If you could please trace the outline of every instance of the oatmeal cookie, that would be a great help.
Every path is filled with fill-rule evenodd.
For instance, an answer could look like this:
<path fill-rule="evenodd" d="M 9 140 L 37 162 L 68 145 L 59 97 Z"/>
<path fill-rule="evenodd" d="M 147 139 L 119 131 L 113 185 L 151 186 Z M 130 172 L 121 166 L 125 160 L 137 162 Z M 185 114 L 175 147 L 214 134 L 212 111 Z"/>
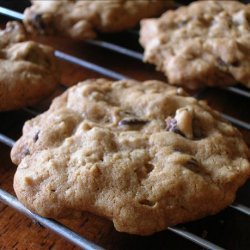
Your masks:
<path fill-rule="evenodd" d="M 4 30 L 0 30 L 0 111 L 6 111 L 20 108 L 25 106 L 34 104 L 41 100 L 53 92 L 59 82 L 59 74 L 55 57 L 54 57 L 52 48 L 37 43 L 32 41 L 27 41 L 28 38 L 22 25 L 17 22 L 9 22 Z"/>
<path fill-rule="evenodd" d="M 23 135 L 14 146 L 11 153 L 12 161 L 18 165 L 14 180 L 14 188 L 18 198 L 23 204 L 36 213 L 51 218 L 74 217 L 85 211 L 109 218 L 117 230 L 133 234 L 146 235 L 165 229 L 169 226 L 214 214 L 233 202 L 236 191 L 250 176 L 250 165 L 248 161 L 248 149 L 237 129 L 221 119 L 219 115 L 202 102 L 185 95 L 184 91 L 158 81 L 139 82 L 128 80 L 114 82 L 102 79 L 84 81 L 66 91 L 63 95 L 55 99 L 48 111 L 27 122 L 23 129 Z"/>
<path fill-rule="evenodd" d="M 142 18 L 151 17 L 160 14 L 166 10 L 166 7 L 170 6 L 172 1 L 156 0 L 130 1 L 132 0 L 114 0 L 102 1 L 98 0 L 84 1 L 71 0 L 53 1 L 37 1 L 32 1 L 32 6 L 24 11 L 25 17 L 24 22 L 28 31 L 35 33 L 54 35 L 60 35 L 70 37 L 79 40 L 83 40 L 97 37 L 96 36 L 96 32 L 115 32 L 134 27 Z"/>
<path fill-rule="evenodd" d="M 193 3 L 186 7 L 182 7 L 174 11 L 168 11 L 162 15 L 159 19 L 146 19 L 141 21 L 140 42 L 145 49 L 144 60 L 156 65 L 158 70 L 163 71 L 167 77 L 169 83 L 184 86 L 191 89 L 195 89 L 205 85 L 212 86 L 228 86 L 236 83 L 240 83 L 250 88 L 250 4 L 246 5 L 242 3 L 234 1 L 202 1 Z"/>

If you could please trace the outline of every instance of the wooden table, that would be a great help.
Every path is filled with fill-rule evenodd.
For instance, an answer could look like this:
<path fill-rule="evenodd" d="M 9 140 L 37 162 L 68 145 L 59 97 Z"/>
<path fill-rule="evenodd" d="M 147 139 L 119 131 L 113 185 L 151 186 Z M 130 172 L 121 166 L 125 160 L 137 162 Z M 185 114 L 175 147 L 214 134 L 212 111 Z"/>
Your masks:
<path fill-rule="evenodd" d="M 65 220 L 61 221 L 63 223 L 90 240 L 107 249 L 202 249 L 196 245 L 169 231 L 162 232 L 152 236 L 146 237 L 132 236 L 127 234 L 119 233 L 115 231 L 111 222 L 101 218 L 87 214 L 82 220 L 69 221 Z M 0 202 L 0 249 L 79 249 L 49 230 L 44 228 L 12 209 Z M 37 38 L 40 42 L 50 45 L 57 49 L 78 57 L 85 59 L 134 79 L 141 80 L 155 79 L 164 80 L 163 74 L 156 72 L 153 66 L 144 64 L 137 60 L 100 48 L 80 42 L 75 42 L 57 38 Z M 187 228 L 191 230 L 200 236 L 227 248 L 232 249 L 246 249 L 250 246 L 250 242 L 247 236 L 250 232 L 249 221 L 249 217 L 231 209 L 227 209 L 218 215 L 195 222 L 184 225 Z M 249 99 L 218 89 L 208 89 L 203 95 L 210 105 L 216 109 L 245 121 L 250 122 L 250 104 Z M 0 113 L 0 133 L 7 135 L 14 139 L 20 138 L 21 131 L 24 121 L 33 117 L 30 113 L 24 110 Z M 66 86 L 70 86 L 84 79 L 104 77 L 100 74 L 70 63 L 59 60 L 62 73 L 62 84 Z M 9 155 L 10 149 L 6 146 L 0 143 L 0 187 L 5 190 L 13 194 L 12 182 L 16 167 L 11 163 Z M 122 33 L 124 34 L 102 36 L 102 39 L 107 39 L 129 47 L 136 50 L 141 50 L 134 35 L 130 33 Z M 238 201 L 250 207 L 249 195 L 250 187 L 249 181 L 240 191 L 237 197 Z M 46 100 L 32 109 L 40 112 L 47 109 L 52 98 Z M 250 146 L 250 132 L 241 128 L 245 140 Z M 56 95 L 62 92 L 64 88 L 59 88 Z"/>

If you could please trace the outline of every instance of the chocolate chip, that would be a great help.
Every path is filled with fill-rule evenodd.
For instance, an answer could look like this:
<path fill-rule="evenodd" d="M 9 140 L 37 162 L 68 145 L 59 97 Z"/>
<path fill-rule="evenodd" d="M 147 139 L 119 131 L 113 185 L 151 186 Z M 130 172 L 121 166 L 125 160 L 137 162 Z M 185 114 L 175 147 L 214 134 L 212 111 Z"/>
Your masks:
<path fill-rule="evenodd" d="M 146 120 L 141 119 L 137 118 L 125 118 L 121 120 L 121 122 L 120 120 L 118 124 L 119 126 L 123 126 L 127 125 L 129 126 L 140 125 L 144 125 L 149 122 Z"/>
<path fill-rule="evenodd" d="M 182 136 L 185 136 L 179 129 L 177 125 L 177 120 L 174 118 L 170 118 L 170 117 L 166 119 L 166 127 L 167 131 L 170 131 L 178 134 Z"/>
<path fill-rule="evenodd" d="M 233 62 L 228 64 L 220 58 L 217 58 L 217 63 L 218 61 L 219 66 L 224 67 L 228 67 L 229 65 L 235 67 L 239 67 L 240 66 L 240 62 L 237 60 L 236 60 Z"/>
<path fill-rule="evenodd" d="M 197 173 L 201 173 L 201 169 L 199 165 L 199 164 L 195 158 L 191 158 L 185 165 L 184 167 L 185 167 L 193 172 Z"/>
<path fill-rule="evenodd" d="M 129 111 L 121 111 L 126 115 L 133 115 L 133 113 Z"/>
<path fill-rule="evenodd" d="M 30 152 L 28 148 L 27 147 L 24 151 L 24 154 L 25 156 L 30 155 Z"/>
<path fill-rule="evenodd" d="M 37 14 L 35 13 L 32 17 L 33 22 L 36 28 L 42 32 L 45 30 L 45 26 L 43 22 L 42 15 L 43 14 Z"/>
<path fill-rule="evenodd" d="M 37 131 L 33 139 L 34 143 L 35 142 L 39 139 L 39 135 L 40 131 Z"/>
<path fill-rule="evenodd" d="M 220 58 L 217 58 L 217 63 L 220 64 L 218 65 L 222 67 L 226 67 L 229 65 L 227 63 Z"/>
<path fill-rule="evenodd" d="M 32 220 L 33 224 L 34 224 L 40 227 L 44 228 L 44 226 L 42 224 L 35 220 Z"/>
<path fill-rule="evenodd" d="M 194 130 L 193 131 L 194 140 L 200 140 L 204 138 L 205 136 L 202 130 L 197 128 Z"/>
<path fill-rule="evenodd" d="M 198 119 L 194 118 L 193 121 L 192 128 L 193 126 L 193 139 L 196 140 L 200 140 L 206 137 L 206 135 L 204 131 L 202 129 Z"/>
<path fill-rule="evenodd" d="M 240 66 L 240 62 L 239 61 L 235 61 L 230 64 L 230 65 L 234 67 L 239 67 Z"/>
<path fill-rule="evenodd" d="M 181 20 L 183 21 L 179 21 L 177 24 L 177 27 L 180 28 L 184 26 L 186 26 L 186 24 L 190 21 L 188 20 Z"/>
<path fill-rule="evenodd" d="M 139 203 L 146 206 L 153 207 L 155 204 L 156 203 L 147 199 L 142 199 L 144 200 L 139 201 Z"/>
<path fill-rule="evenodd" d="M 168 118 L 166 121 L 167 128 L 166 126 L 167 131 L 175 132 L 177 129 L 177 120 L 173 118 Z"/>

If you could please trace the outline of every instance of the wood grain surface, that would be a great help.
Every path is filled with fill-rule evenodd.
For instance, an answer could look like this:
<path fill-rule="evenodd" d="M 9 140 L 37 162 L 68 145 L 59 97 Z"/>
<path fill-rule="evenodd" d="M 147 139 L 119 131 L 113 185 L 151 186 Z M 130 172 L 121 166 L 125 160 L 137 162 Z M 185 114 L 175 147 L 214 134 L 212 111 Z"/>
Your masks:
<path fill-rule="evenodd" d="M 61 222 L 88 239 L 107 249 L 201 249 L 200 247 L 168 231 L 161 232 L 152 236 L 144 237 L 134 236 L 116 232 L 113 227 L 112 223 L 104 219 L 88 214 L 81 220 L 62 220 Z M 0 202 L 0 249 L 80 249 L 54 233 L 27 218 L 8 206 Z M 52 46 L 57 49 L 90 61 L 102 66 L 120 73 L 134 79 L 143 80 L 153 79 L 164 80 L 163 74 L 156 72 L 153 66 L 144 64 L 141 62 L 116 53 L 80 42 L 75 42 L 68 40 L 56 38 L 37 38 L 36 40 Z M 194 222 L 183 225 L 186 228 L 200 236 L 217 244 L 227 249 L 250 249 L 250 241 L 249 237 L 250 229 L 249 217 L 229 208 L 215 216 L 210 217 Z M 248 98 L 244 98 L 220 89 L 207 89 L 204 93 L 203 98 L 213 107 L 218 110 L 243 120 L 250 123 L 250 102 Z M 29 119 L 33 116 L 24 109 L 16 111 L 0 113 L 0 132 L 14 139 L 20 138 L 21 130 L 25 120 Z M 59 60 L 62 74 L 62 84 L 66 86 L 71 86 L 80 81 L 90 78 L 104 77 L 102 75 L 73 64 Z M 0 187 L 14 195 L 12 183 L 16 167 L 11 163 L 9 155 L 11 149 L 0 143 Z M 102 36 L 102 38 L 110 41 L 114 41 L 122 45 L 125 44 L 131 49 L 140 50 L 136 37 L 130 33 L 124 33 L 116 35 L 110 35 Z M 249 181 L 239 192 L 237 196 L 237 201 L 250 207 L 250 201 L 249 197 L 250 189 Z M 63 87 L 59 87 L 54 96 L 31 108 L 38 112 L 45 111 L 48 107 L 52 98 L 63 91 Z M 250 145 L 250 132 L 245 130 L 241 129 L 247 144 Z M 7 21 L 2 19 L 2 23 Z"/>

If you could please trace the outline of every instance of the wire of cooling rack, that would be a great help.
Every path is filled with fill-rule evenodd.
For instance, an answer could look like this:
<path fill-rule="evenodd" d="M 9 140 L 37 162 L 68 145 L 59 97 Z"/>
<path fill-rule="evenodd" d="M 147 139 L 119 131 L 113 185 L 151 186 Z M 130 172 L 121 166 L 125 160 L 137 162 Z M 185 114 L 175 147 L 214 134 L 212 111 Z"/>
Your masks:
<path fill-rule="evenodd" d="M 228 87 L 224 89 L 231 92 L 232 92 L 236 94 L 238 94 L 245 97 L 250 98 L 250 91 L 239 89 L 241 88 L 230 86 L 232 87 Z"/>
<path fill-rule="evenodd" d="M 1 189 L 0 190 L 0 201 L 1 201 L 20 212 L 21 213 L 32 219 L 36 221 L 40 224 L 50 229 L 61 236 L 65 238 L 76 245 L 87 250 L 102 250 L 103 248 L 87 240 L 81 236 L 77 234 L 65 226 L 53 220 L 42 217 L 34 213 L 33 213 L 26 208 L 13 196 L 7 192 Z"/>
<path fill-rule="evenodd" d="M 75 64 L 90 70 L 101 74 L 111 78 L 114 79 L 120 80 L 124 79 L 128 79 L 129 77 L 123 75 L 105 68 L 89 62 L 68 54 L 61 51 L 56 50 L 55 52 L 55 56 L 62 60 Z"/>
<path fill-rule="evenodd" d="M 14 144 L 16 142 L 7 136 L 3 134 L 0 134 L 0 142 L 10 147 L 12 147 Z"/>
<path fill-rule="evenodd" d="M 250 216 L 250 208 L 248 208 L 248 207 L 241 204 L 235 202 L 235 204 L 234 202 L 231 206 L 230 204 L 230 207 L 239 211 L 247 215 L 248 216 Z"/>
<path fill-rule="evenodd" d="M 83 237 L 75 233 L 71 230 L 62 225 L 55 221 L 44 218 L 32 213 L 21 204 L 16 198 L 0 188 L 0 200 L 8 205 L 13 207 L 22 213 L 31 218 L 36 220 L 43 225 L 48 228 L 67 239 L 76 245 L 83 248 L 88 249 L 103 249 L 93 243 L 88 241 Z M 88 69 L 102 74 L 111 78 L 120 80 L 128 77 L 100 66 L 81 59 L 60 51 L 56 51 L 55 54 L 59 59 L 68 61 L 69 62 L 84 67 Z M 169 230 L 197 244 L 198 245 L 207 249 L 224 249 L 217 245 L 190 232 L 181 228 L 177 227 L 170 227 Z M 90 44 L 114 51 L 115 52 L 134 58 L 138 60 L 142 60 L 142 54 L 105 41 L 89 41 Z M 1 7 L 0 8 L 0 13 L 20 20 L 23 18 L 23 14 Z M 249 124 L 241 121 L 233 117 L 224 114 L 224 118 L 231 121 L 238 126 L 242 127 L 248 130 L 250 130 Z M 230 207 L 244 214 L 249 215 L 250 213 L 250 209 L 242 204 L 234 203 Z M 0 142 L 1 142 L 10 147 L 16 142 L 4 134 L 0 134 Z M 241 95 L 245 97 L 249 97 L 249 92 L 245 91 L 235 87 L 228 87 L 227 90 Z M 30 112 L 30 110 L 26 108 L 26 112 Z"/>
<path fill-rule="evenodd" d="M 93 45 L 110 50 L 117 53 L 125 55 L 138 60 L 141 61 L 143 61 L 143 55 L 141 53 L 125 48 L 115 44 L 100 40 L 87 40 L 89 41 L 85 41 L 85 43 Z"/>

